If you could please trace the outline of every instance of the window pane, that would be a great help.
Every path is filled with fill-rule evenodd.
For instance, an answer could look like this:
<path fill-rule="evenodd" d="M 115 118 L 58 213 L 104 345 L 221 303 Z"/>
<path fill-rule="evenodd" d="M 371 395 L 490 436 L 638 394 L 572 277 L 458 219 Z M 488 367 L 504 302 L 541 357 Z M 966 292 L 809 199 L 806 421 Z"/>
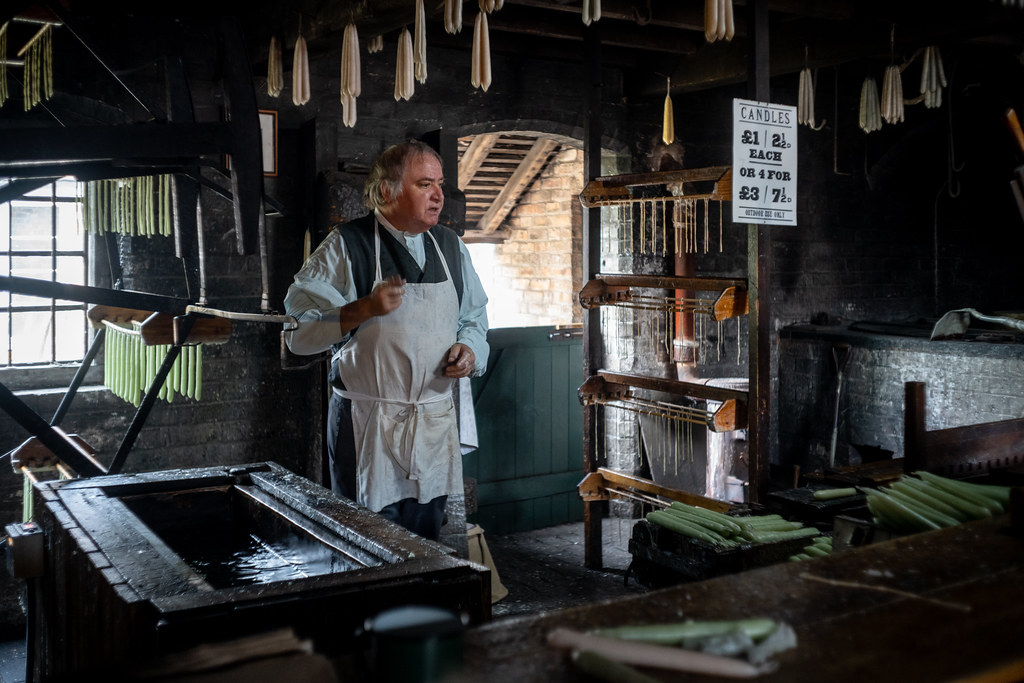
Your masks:
<path fill-rule="evenodd" d="M 75 198 L 80 196 L 80 183 L 76 180 L 72 178 L 64 178 L 56 182 L 56 196 L 64 198 Z"/>
<path fill-rule="evenodd" d="M 51 256 L 38 256 L 22 257 L 12 257 L 11 262 L 11 269 L 10 273 L 12 276 L 38 279 L 46 281 L 52 281 Z M 12 306 L 48 306 L 50 299 L 18 294 L 12 294 Z"/>
<path fill-rule="evenodd" d="M 27 197 L 38 197 L 48 199 L 52 197 L 53 192 L 53 188 L 51 184 L 47 184 L 23 195 Z"/>
<path fill-rule="evenodd" d="M 14 364 L 50 362 L 52 358 L 50 342 L 51 328 L 51 319 L 49 314 L 44 312 L 36 312 L 18 313 L 11 313 L 12 325 L 11 350 L 11 359 Z"/>
<path fill-rule="evenodd" d="M 0 328 L 2 331 L 5 341 L 2 346 L 3 350 L 3 365 L 11 365 L 10 354 L 10 338 L 8 335 L 10 328 L 10 314 L 5 311 L 0 311 Z"/>
<path fill-rule="evenodd" d="M 57 256 L 57 263 L 56 280 L 61 283 L 83 285 L 85 284 L 85 262 L 83 257 L 79 256 Z"/>
<path fill-rule="evenodd" d="M 85 340 L 86 320 L 84 311 L 58 311 L 56 315 L 56 338 L 55 361 L 74 361 L 81 360 L 85 354 Z"/>
<path fill-rule="evenodd" d="M 12 220 L 11 251 L 49 251 L 51 247 L 51 208 L 46 205 L 28 205 L 23 203 L 12 206 Z"/>
<path fill-rule="evenodd" d="M 4 252 L 8 250 L 9 247 L 8 242 L 10 235 L 10 207 L 6 205 L 0 205 L 0 252 Z"/>
<path fill-rule="evenodd" d="M 57 205 L 57 250 L 62 251 L 81 251 L 84 244 L 79 217 L 80 209 L 80 204 L 76 203 L 62 203 Z"/>

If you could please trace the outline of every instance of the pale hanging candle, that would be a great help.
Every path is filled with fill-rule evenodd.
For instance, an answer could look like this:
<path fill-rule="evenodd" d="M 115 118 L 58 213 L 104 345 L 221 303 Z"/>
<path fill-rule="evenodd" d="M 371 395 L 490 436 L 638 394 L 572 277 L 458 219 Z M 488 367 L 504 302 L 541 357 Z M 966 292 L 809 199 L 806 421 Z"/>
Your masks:
<path fill-rule="evenodd" d="M 583 0 L 582 13 L 582 20 L 585 25 L 589 26 L 592 22 L 597 21 L 601 18 L 601 0 Z"/>
<path fill-rule="evenodd" d="M 301 33 L 301 29 L 296 41 L 293 58 L 292 83 L 292 103 L 299 106 L 306 104 L 310 98 L 310 85 L 309 76 L 308 53 L 306 42 Z"/>
<path fill-rule="evenodd" d="M 491 82 L 491 73 L 488 26 L 486 12 L 480 11 L 477 16 L 475 23 L 472 52 L 471 84 L 486 92 Z"/>
<path fill-rule="evenodd" d="M 349 127 L 354 127 L 356 120 L 356 99 L 361 93 L 361 70 L 357 29 L 354 23 L 349 23 L 345 28 L 342 48 L 340 97 L 343 109 L 343 124 Z"/>
<path fill-rule="evenodd" d="M 816 124 L 815 120 L 814 105 L 814 77 L 809 67 L 805 67 L 800 73 L 799 77 L 798 100 L 798 109 L 797 122 L 802 125 L 806 125 L 813 130 L 819 130 L 826 124 L 825 120 L 820 124 Z"/>
<path fill-rule="evenodd" d="M 920 88 L 926 108 L 938 108 L 942 101 L 942 88 L 947 86 L 942 60 L 937 46 L 929 46 L 925 48 Z"/>
<path fill-rule="evenodd" d="M 668 77 L 666 95 L 664 103 L 663 132 L 662 138 L 665 144 L 671 144 L 675 141 L 674 120 L 674 115 L 673 104 L 670 95 L 671 83 L 671 79 Z"/>
<path fill-rule="evenodd" d="M 724 39 L 730 42 L 735 33 L 733 0 L 705 0 L 705 37 L 708 42 L 713 42 Z"/>
<path fill-rule="evenodd" d="M 874 78 L 867 77 L 862 85 L 859 112 L 859 127 L 866 133 L 874 132 L 881 129 L 882 125 L 877 84 Z"/>
<path fill-rule="evenodd" d="M 891 65 L 885 68 L 882 87 L 881 116 L 886 122 L 892 124 L 904 121 L 904 107 L 901 75 L 899 66 Z"/>
<path fill-rule="evenodd" d="M 283 90 L 284 85 L 282 55 L 281 45 L 276 36 L 272 36 L 270 42 L 268 57 L 267 89 L 268 95 L 275 98 L 279 96 Z"/>
<path fill-rule="evenodd" d="M 394 96 L 396 101 L 401 100 L 409 100 L 414 92 L 414 60 L 412 38 L 407 28 L 403 28 L 399 37 L 396 64 L 395 87 Z"/>
<path fill-rule="evenodd" d="M 383 36 L 379 34 L 371 39 L 368 44 L 367 48 L 367 52 L 371 54 L 378 53 L 383 50 Z"/>
<path fill-rule="evenodd" d="M 460 32 L 462 28 L 462 0 L 445 0 L 444 9 L 445 31 L 450 34 L 455 34 Z"/>
<path fill-rule="evenodd" d="M 415 34 L 414 45 L 414 71 L 416 80 L 421 84 L 425 83 L 427 77 L 426 56 L 426 26 L 424 5 L 423 0 L 416 0 L 416 7 L 414 29 Z"/>

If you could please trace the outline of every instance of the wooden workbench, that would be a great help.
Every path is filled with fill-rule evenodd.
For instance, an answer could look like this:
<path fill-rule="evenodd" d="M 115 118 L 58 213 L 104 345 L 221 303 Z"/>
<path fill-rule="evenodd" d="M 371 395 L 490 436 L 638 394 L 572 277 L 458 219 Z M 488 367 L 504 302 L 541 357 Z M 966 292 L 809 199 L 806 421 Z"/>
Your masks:
<path fill-rule="evenodd" d="M 685 619 L 727 619 L 762 616 L 790 623 L 797 635 L 798 647 L 775 655 L 778 669 L 755 680 L 773 682 L 869 681 L 873 683 L 898 683 L 973 680 L 989 682 L 1024 680 L 1024 538 L 1011 532 L 1009 515 L 843 551 L 810 561 L 786 563 L 648 593 L 640 596 L 489 624 L 466 632 L 466 681 L 583 681 L 572 671 L 567 654 L 545 644 L 546 635 L 557 626 L 580 630 L 630 623 L 651 623 Z M 643 670 L 660 680 L 694 682 L 727 680 L 717 677 Z M 913 594 L 911 598 L 891 592 L 840 585 L 836 582 L 881 586 Z M 974 679 L 985 672 L 996 676 Z"/>

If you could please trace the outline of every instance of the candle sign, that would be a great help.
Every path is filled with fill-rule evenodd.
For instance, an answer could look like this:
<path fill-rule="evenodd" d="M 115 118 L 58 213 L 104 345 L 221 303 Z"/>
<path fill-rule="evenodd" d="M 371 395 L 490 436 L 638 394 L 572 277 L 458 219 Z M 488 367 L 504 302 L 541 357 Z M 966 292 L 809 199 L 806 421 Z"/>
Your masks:
<path fill-rule="evenodd" d="M 733 223 L 756 223 L 778 225 L 796 225 L 797 151 L 797 126 L 796 107 L 744 100 L 734 99 L 732 210 Z"/>

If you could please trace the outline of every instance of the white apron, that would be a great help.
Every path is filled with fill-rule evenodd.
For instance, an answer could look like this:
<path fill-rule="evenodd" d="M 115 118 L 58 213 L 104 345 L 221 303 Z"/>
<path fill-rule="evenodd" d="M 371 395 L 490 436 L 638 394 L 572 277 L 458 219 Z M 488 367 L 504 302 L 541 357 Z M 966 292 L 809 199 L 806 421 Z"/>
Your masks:
<path fill-rule="evenodd" d="M 334 390 L 352 401 L 352 419 L 357 456 L 356 469 L 357 501 L 375 512 L 402 499 L 413 498 L 422 503 L 463 488 L 461 455 L 452 390 L 455 380 L 445 377 L 442 370 L 450 347 L 456 342 L 459 316 L 458 297 L 447 262 L 433 235 L 427 234 L 441 259 L 447 280 L 437 283 L 406 283 L 401 306 L 383 316 L 376 316 L 363 323 L 338 353 L 339 373 L 346 390 Z M 379 225 L 375 224 L 375 287 L 381 280 Z"/>

